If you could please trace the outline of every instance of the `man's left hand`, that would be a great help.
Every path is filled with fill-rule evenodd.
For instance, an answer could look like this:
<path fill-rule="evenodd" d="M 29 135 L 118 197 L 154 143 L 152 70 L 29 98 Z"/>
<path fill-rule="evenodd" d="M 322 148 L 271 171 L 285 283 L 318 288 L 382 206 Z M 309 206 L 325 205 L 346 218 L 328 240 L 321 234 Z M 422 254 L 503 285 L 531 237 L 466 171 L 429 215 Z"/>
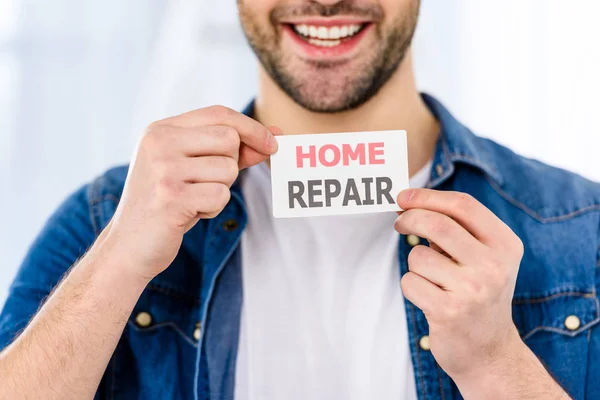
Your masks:
<path fill-rule="evenodd" d="M 458 384 L 462 381 L 476 379 L 495 369 L 502 369 L 504 364 L 519 360 L 525 352 L 525 345 L 521 340 L 512 319 L 511 304 L 520 263 L 524 250 L 522 242 L 514 232 L 487 208 L 468 194 L 424 189 L 409 189 L 399 194 L 398 203 L 403 210 L 395 224 L 395 229 L 402 234 L 413 234 L 429 240 L 431 247 L 419 245 L 413 248 L 408 257 L 409 272 L 404 275 L 401 284 L 404 296 L 423 311 L 429 323 L 430 348 L 437 362 Z"/>

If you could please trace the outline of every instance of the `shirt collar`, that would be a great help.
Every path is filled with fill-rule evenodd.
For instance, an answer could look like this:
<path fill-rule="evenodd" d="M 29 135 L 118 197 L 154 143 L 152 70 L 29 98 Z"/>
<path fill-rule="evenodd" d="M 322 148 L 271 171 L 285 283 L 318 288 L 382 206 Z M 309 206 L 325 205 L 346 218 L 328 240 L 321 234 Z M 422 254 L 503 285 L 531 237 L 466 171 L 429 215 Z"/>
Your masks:
<path fill-rule="evenodd" d="M 434 162 L 429 187 L 437 186 L 450 177 L 455 171 L 457 164 L 464 164 L 475 168 L 483 172 L 495 181 L 499 185 L 503 185 L 503 179 L 497 167 L 496 160 L 488 148 L 487 141 L 476 136 L 466 127 L 459 122 L 440 102 L 430 95 L 425 94 L 421 96 L 440 124 L 440 133 L 434 157 Z"/>
<path fill-rule="evenodd" d="M 456 169 L 456 164 L 464 164 L 475 168 L 483 172 L 495 181 L 502 187 L 503 179 L 497 167 L 497 163 L 492 153 L 488 150 L 487 141 L 476 136 L 469 129 L 463 125 L 435 98 L 427 94 L 422 94 L 423 100 L 440 124 L 440 133 L 435 152 L 429 187 L 436 187 L 452 176 Z M 255 100 L 253 100 L 243 109 L 243 114 L 252 117 L 254 112 Z"/>

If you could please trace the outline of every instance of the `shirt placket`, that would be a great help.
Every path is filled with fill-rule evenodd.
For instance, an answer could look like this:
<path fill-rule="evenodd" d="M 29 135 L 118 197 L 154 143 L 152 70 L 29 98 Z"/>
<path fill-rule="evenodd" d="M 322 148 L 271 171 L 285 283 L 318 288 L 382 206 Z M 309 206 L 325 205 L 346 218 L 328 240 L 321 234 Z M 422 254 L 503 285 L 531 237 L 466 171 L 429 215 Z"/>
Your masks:
<path fill-rule="evenodd" d="M 428 323 L 423 312 L 407 300 L 405 300 L 406 313 L 410 350 L 414 373 L 417 392 L 419 400 L 433 400 L 438 399 L 447 400 L 452 399 L 452 383 L 449 377 L 439 366 L 435 360 L 430 350 Z M 402 235 L 399 244 L 399 260 L 401 277 L 408 271 L 408 255 L 413 247 L 420 245 L 427 245 L 426 241 L 414 235 Z"/>

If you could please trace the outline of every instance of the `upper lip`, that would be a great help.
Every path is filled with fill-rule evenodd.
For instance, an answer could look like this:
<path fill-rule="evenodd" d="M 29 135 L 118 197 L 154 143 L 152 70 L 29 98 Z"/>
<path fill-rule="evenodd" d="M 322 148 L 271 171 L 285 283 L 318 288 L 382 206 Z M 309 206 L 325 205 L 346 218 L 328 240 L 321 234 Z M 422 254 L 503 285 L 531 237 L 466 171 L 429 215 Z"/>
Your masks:
<path fill-rule="evenodd" d="M 281 22 L 279 23 L 286 24 L 298 25 L 302 24 L 306 25 L 323 26 L 338 26 L 360 24 L 364 24 L 368 23 L 373 22 L 364 18 L 349 17 L 331 18 L 307 17 L 297 17 L 295 18 L 291 18 L 279 21 Z"/>

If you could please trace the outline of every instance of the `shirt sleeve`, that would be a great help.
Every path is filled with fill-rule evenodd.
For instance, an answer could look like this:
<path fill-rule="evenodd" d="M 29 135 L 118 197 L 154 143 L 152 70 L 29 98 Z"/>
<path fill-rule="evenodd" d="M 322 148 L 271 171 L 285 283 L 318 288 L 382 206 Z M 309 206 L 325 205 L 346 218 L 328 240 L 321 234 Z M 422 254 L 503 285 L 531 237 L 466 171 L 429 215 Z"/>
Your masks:
<path fill-rule="evenodd" d="M 585 394 L 586 399 L 600 399 L 600 381 L 597 377 L 600 370 L 600 323 L 596 323 L 592 328 L 588 336 L 588 345 L 589 343 L 587 358 L 587 374 Z M 597 304 L 600 304 L 600 243 L 597 248 L 597 262 L 595 270 L 596 274 L 596 285 L 595 285 L 597 300 Z M 600 228 L 599 230 L 599 237 L 600 235 Z"/>
<path fill-rule="evenodd" d="M 26 255 L 9 290 L 9 295 L 0 314 L 0 351 L 8 346 L 26 326 L 41 305 L 72 265 L 82 256 L 93 243 L 96 237 L 90 214 L 90 210 L 86 185 L 66 199 L 53 215 L 48 220 Z"/>

